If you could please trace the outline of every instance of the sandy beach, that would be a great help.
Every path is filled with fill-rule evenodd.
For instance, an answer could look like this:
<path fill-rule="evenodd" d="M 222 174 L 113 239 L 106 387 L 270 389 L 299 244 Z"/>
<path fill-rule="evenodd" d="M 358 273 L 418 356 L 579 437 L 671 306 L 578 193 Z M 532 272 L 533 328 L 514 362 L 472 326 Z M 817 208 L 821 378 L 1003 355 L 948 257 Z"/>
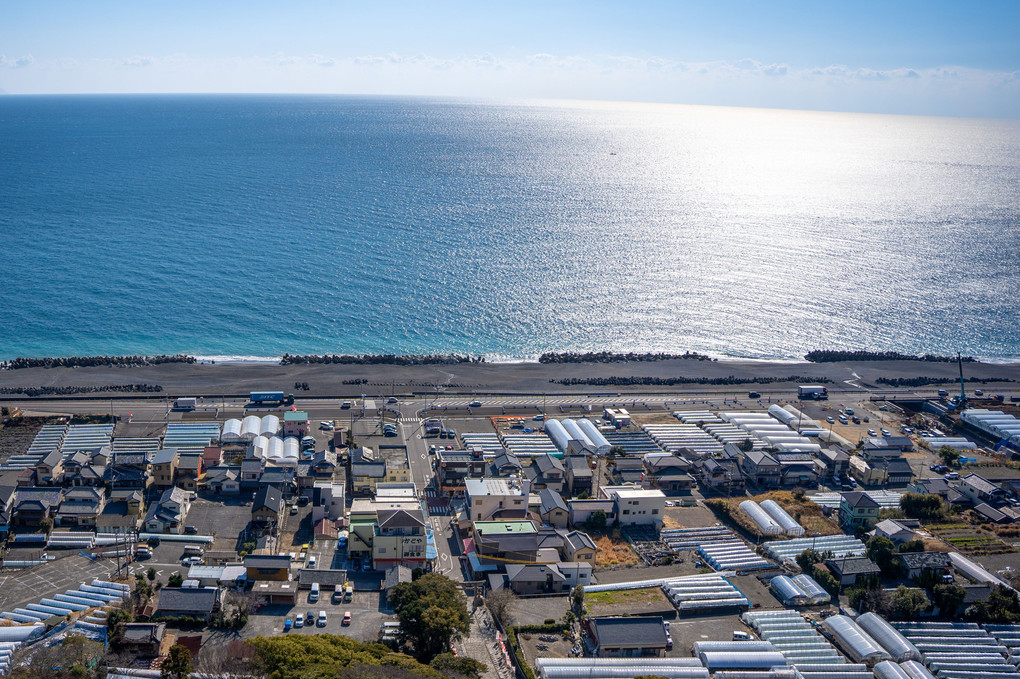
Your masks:
<path fill-rule="evenodd" d="M 744 389 L 740 384 L 720 386 L 698 384 L 611 386 L 559 384 L 559 380 L 607 377 L 703 378 L 725 378 L 731 376 L 749 383 L 748 390 L 765 391 L 790 389 L 792 382 L 750 385 L 754 377 L 775 378 L 799 377 L 800 382 L 827 379 L 830 391 L 892 391 L 890 387 L 877 383 L 878 378 L 938 377 L 950 384 L 959 379 L 957 364 L 914 361 L 873 361 L 822 363 L 736 361 L 665 360 L 650 362 L 577 363 L 554 364 L 524 363 L 494 363 L 415 366 L 310 364 L 284 366 L 265 363 L 171 364 L 137 367 L 35 368 L 0 371 L 0 387 L 95 387 L 132 384 L 160 385 L 163 391 L 150 396 L 207 395 L 242 396 L 253 390 L 270 389 L 293 391 L 295 382 L 306 382 L 309 388 L 298 396 L 324 397 L 398 393 L 434 393 L 438 384 L 445 394 L 648 393 L 734 392 Z M 964 363 L 965 378 L 988 379 L 1007 378 L 1015 382 L 967 383 L 968 391 L 976 387 L 992 392 L 1013 393 L 1020 380 L 1020 364 Z M 939 387 L 934 385 L 917 388 L 925 394 Z"/>

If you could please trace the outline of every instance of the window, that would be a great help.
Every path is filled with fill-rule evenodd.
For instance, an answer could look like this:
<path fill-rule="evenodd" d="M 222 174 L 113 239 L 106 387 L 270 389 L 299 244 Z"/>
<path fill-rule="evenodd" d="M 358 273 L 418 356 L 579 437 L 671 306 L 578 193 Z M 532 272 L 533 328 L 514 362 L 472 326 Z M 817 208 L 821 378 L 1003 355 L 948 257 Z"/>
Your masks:
<path fill-rule="evenodd" d="M 628 509 L 624 509 L 623 512 L 624 515 L 628 515 L 630 514 L 630 510 Z"/>
<path fill-rule="evenodd" d="M 651 513 L 654 515 L 658 514 L 659 509 L 653 509 Z"/>

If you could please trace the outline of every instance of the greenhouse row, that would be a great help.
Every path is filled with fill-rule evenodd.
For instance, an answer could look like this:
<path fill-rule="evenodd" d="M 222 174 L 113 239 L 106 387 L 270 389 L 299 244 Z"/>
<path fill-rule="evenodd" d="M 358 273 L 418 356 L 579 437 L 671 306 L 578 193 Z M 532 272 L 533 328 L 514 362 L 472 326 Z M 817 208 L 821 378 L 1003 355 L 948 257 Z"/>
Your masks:
<path fill-rule="evenodd" d="M 795 611 L 787 610 L 763 611 L 745 613 L 742 617 L 743 621 L 757 631 L 762 640 L 770 643 L 786 657 L 788 663 L 794 666 L 801 672 L 833 672 L 841 674 L 866 672 L 866 665 L 849 665 L 846 660 L 816 628 Z"/>
<path fill-rule="evenodd" d="M 746 610 L 750 605 L 749 600 L 731 583 L 720 575 L 699 579 L 684 579 L 683 581 L 663 584 L 662 589 L 681 615 L 690 615 L 738 610 Z"/>
<path fill-rule="evenodd" d="M 1012 650 L 1018 647 L 1008 645 L 1020 643 L 1020 626 L 1006 625 L 989 625 L 984 628 L 974 623 L 915 622 L 894 622 L 891 626 L 923 654 L 923 660 L 929 671 L 940 679 L 971 679 L 975 677 L 987 677 L 1014 676 L 1018 673 L 1017 666 L 1020 659 Z"/>
<path fill-rule="evenodd" d="M 730 570 L 743 571 L 768 568 L 773 565 L 751 550 L 747 544 L 741 540 L 711 544 L 704 544 L 698 547 L 698 552 L 710 566 L 717 570 Z"/>
<path fill-rule="evenodd" d="M 792 561 L 805 550 L 813 550 L 821 554 L 830 554 L 835 558 L 846 556 L 860 556 L 866 554 L 866 548 L 863 542 L 851 536 L 839 534 L 781 541 L 774 541 L 766 543 L 762 546 L 770 557 L 781 562 Z"/>

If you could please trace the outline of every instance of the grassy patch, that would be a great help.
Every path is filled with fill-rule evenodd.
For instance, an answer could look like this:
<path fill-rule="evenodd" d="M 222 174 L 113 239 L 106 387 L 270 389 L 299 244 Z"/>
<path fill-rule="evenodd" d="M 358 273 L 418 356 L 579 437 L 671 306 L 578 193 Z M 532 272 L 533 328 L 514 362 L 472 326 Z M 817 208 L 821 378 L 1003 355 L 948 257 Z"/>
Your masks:
<path fill-rule="evenodd" d="M 622 590 L 588 593 L 585 594 L 585 602 L 591 605 L 608 606 L 620 604 L 632 604 L 652 602 L 661 599 L 661 591 L 657 588 L 645 588 L 647 589 L 627 590 Z"/>

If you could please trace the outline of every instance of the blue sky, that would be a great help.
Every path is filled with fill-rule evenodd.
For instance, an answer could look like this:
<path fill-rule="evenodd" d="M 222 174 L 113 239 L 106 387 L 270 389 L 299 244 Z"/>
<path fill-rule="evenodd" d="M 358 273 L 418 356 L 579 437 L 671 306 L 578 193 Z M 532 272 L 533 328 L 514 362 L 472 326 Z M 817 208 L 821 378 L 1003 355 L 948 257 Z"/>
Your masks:
<path fill-rule="evenodd" d="M 0 23 L 0 89 L 12 94 L 116 92 L 306 92 L 596 99 L 946 115 L 1020 117 L 1020 2 L 582 2 L 378 2 L 374 3 L 207 0 L 203 2 L 52 2 L 4 3 Z"/>

